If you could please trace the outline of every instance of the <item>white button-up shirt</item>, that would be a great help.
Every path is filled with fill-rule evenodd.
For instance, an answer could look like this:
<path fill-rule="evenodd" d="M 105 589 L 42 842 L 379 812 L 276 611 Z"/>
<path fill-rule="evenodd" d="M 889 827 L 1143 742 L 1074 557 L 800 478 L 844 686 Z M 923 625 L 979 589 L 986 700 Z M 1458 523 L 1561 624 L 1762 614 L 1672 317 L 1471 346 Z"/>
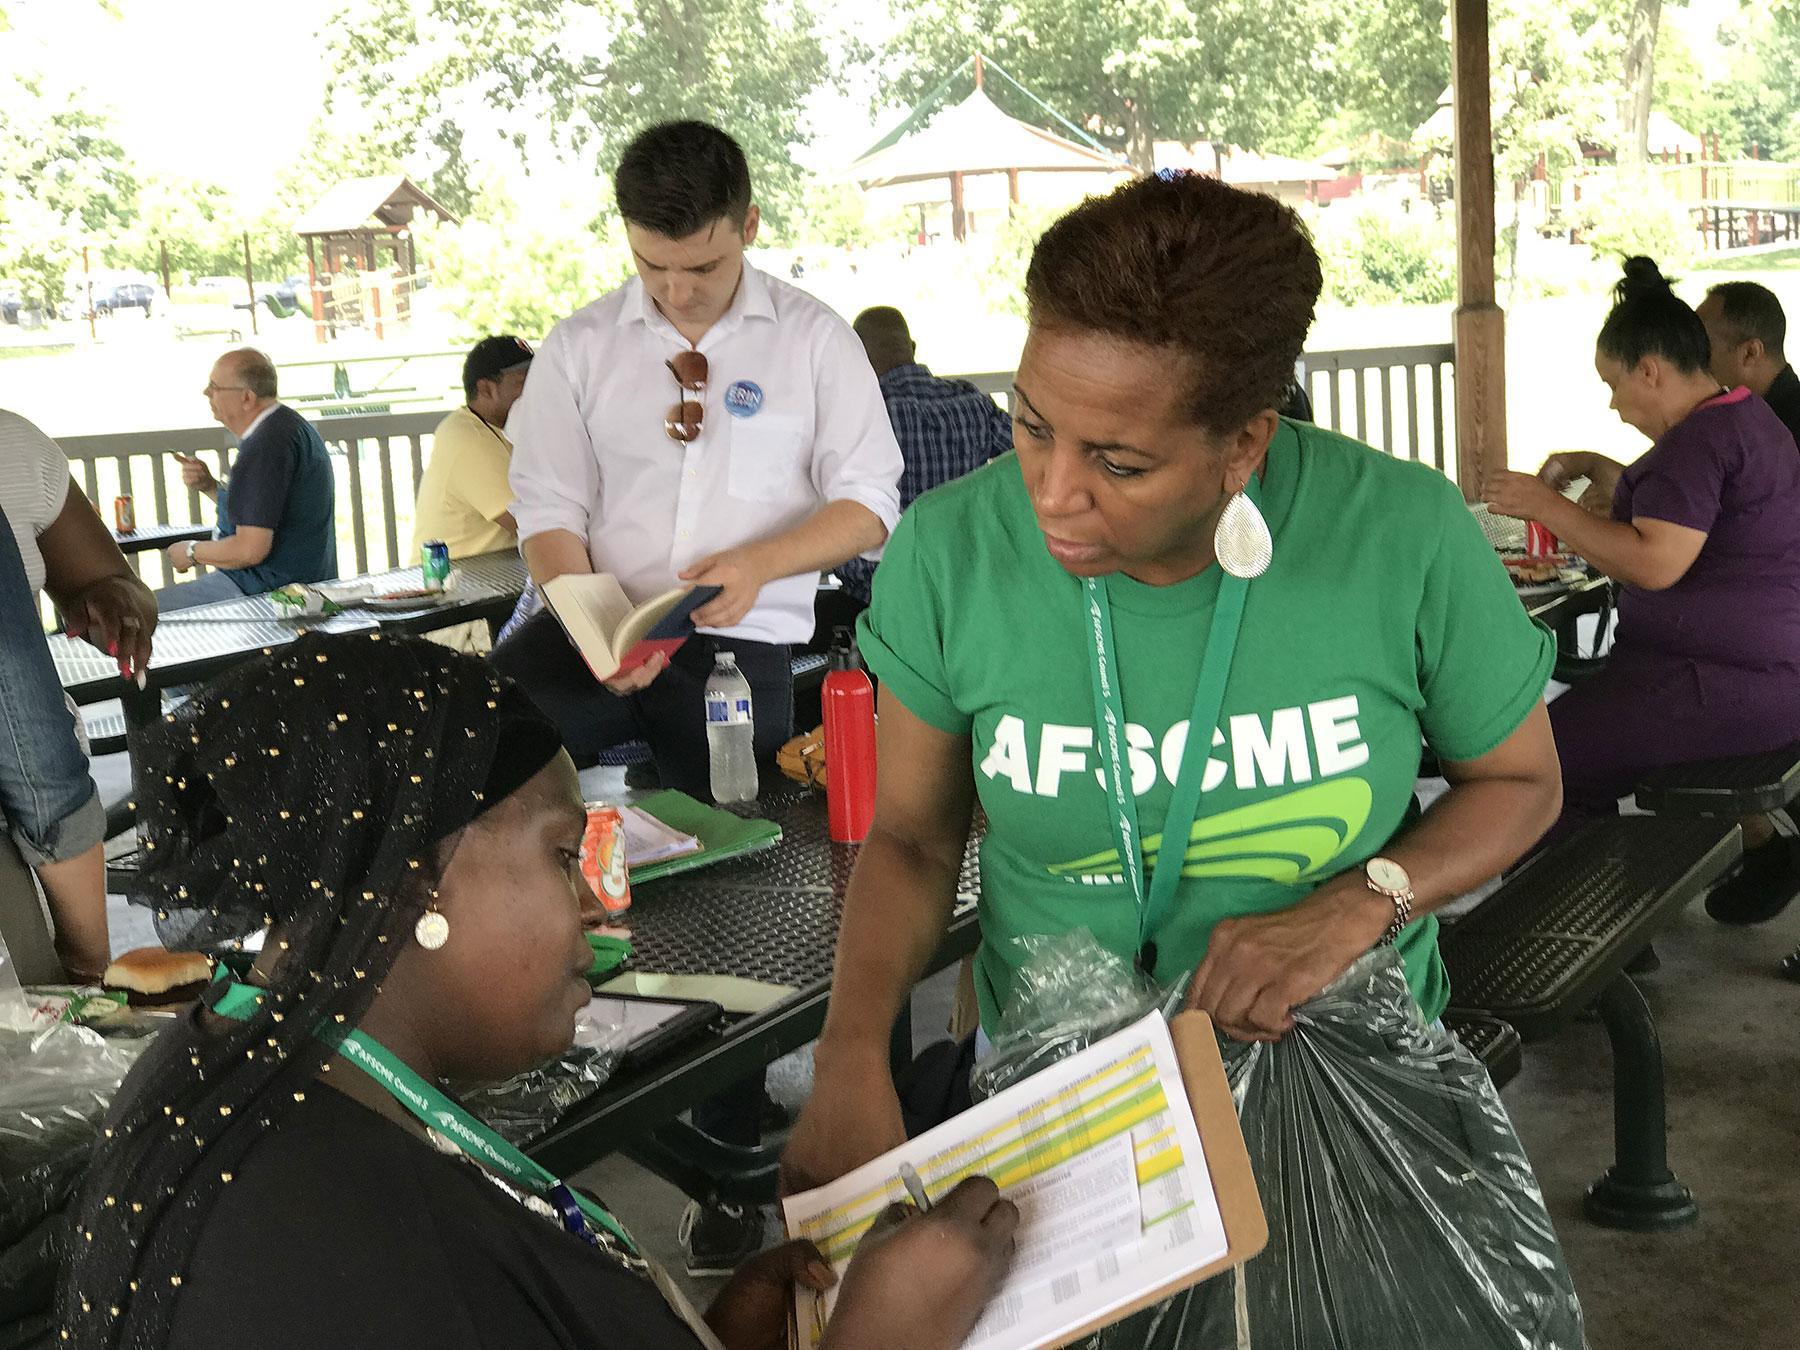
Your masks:
<path fill-rule="evenodd" d="M 903 463 L 871 365 L 849 325 L 816 298 L 747 264 L 733 304 L 697 344 L 709 366 L 702 431 L 686 446 L 667 436 L 664 419 L 684 395 L 665 363 L 689 346 L 635 279 L 556 325 L 536 351 L 523 394 L 509 414 L 506 431 L 514 446 L 510 476 L 521 540 L 555 529 L 585 538 L 595 571 L 614 574 L 635 603 L 679 585 L 678 572 L 714 553 L 771 536 L 799 524 L 829 501 L 861 503 L 891 529 L 899 515 L 898 481 Z M 808 573 L 767 583 L 744 620 L 721 635 L 774 643 L 803 643 L 813 634 L 817 574 Z"/>

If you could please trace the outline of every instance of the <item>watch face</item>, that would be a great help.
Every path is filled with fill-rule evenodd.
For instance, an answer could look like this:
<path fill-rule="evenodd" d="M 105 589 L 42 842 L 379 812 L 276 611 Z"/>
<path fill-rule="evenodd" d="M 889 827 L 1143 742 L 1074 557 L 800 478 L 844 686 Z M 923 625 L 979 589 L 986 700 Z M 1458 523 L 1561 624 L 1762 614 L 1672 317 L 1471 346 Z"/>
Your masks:
<path fill-rule="evenodd" d="M 1386 858 L 1377 857 L 1369 859 L 1365 866 L 1366 874 L 1371 881 L 1384 890 L 1398 892 L 1405 892 L 1411 889 L 1409 874 L 1400 865 Z"/>

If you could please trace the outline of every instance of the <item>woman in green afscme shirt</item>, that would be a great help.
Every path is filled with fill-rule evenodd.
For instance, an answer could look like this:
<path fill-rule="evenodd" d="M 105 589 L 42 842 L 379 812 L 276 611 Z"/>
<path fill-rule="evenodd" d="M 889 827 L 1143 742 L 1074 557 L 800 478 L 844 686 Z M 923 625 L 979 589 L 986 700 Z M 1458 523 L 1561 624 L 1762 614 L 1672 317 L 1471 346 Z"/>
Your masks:
<path fill-rule="evenodd" d="M 1274 413 L 1314 315 L 1320 263 L 1295 214 L 1272 199 L 1189 176 L 1140 180 L 1074 209 L 1040 239 L 1026 279 L 1031 325 L 1015 378 L 1015 453 L 920 499 L 891 535 L 858 636 L 866 662 L 883 682 L 878 809 L 848 893 L 830 1013 L 816 1055 L 816 1086 L 783 1164 L 789 1184 L 815 1184 L 838 1176 L 904 1139 L 887 1057 L 890 1026 L 947 926 L 975 799 L 987 813 L 977 980 L 983 1025 L 992 1032 L 1016 971 L 1018 935 L 1085 929 L 1171 986 L 1194 972 L 1190 1001 L 1237 1039 L 1279 1039 L 1291 1013 L 1380 941 L 1395 941 L 1424 1016 L 1438 1017 L 1448 997 L 1431 910 L 1502 871 L 1539 837 L 1560 809 L 1558 762 L 1541 698 L 1554 656 L 1553 640 L 1528 619 L 1456 488 L 1442 475 Z M 1412 798 L 1423 739 L 1439 753 L 1452 787 L 1421 818 Z M 1183 843 L 1178 867 L 1164 864 L 1170 835 Z"/>

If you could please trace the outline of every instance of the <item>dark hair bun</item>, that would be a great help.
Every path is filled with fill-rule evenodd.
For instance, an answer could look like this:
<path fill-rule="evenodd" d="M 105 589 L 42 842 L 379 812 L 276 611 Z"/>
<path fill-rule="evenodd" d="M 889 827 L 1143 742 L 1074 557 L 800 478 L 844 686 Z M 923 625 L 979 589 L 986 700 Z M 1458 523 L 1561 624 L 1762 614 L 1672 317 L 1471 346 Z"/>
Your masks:
<path fill-rule="evenodd" d="M 1657 263 L 1647 256 L 1638 255 L 1627 258 L 1624 262 L 1622 279 L 1616 284 L 1615 293 L 1618 300 L 1669 294 L 1671 290 L 1671 281 L 1662 274 Z"/>
<path fill-rule="evenodd" d="M 1709 367 L 1711 341 L 1696 314 L 1672 289 L 1671 279 L 1663 275 L 1654 259 L 1639 255 L 1624 260 L 1622 277 L 1614 287 L 1615 302 L 1597 338 L 1597 349 L 1631 369 L 1646 356 L 1656 356 L 1685 373 L 1701 373 Z"/>

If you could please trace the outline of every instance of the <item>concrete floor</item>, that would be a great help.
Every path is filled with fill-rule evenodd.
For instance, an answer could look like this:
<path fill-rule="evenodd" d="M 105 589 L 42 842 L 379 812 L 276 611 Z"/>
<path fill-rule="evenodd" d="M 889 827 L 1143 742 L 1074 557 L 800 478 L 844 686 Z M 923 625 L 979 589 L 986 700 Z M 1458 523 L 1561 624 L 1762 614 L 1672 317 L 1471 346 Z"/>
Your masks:
<path fill-rule="evenodd" d="M 1527 1045 L 1523 1070 L 1504 1097 L 1537 1170 L 1583 1301 L 1593 1350 L 1693 1350 L 1700 1346 L 1730 1346 L 1737 1350 L 1792 1350 L 1800 1345 L 1800 1026 L 1800 987 L 1773 974 L 1780 958 L 1800 945 L 1800 906 L 1759 929 L 1728 929 L 1711 922 L 1696 903 L 1656 945 L 1663 968 L 1638 979 L 1658 1019 L 1667 1067 L 1671 1165 L 1697 1198 L 1700 1220 L 1688 1229 L 1655 1236 L 1598 1229 L 1581 1214 L 1581 1195 L 1611 1160 L 1610 1056 L 1599 1023 L 1577 1023 L 1553 1040 Z M 605 1197 L 654 1256 L 678 1274 L 682 1265 L 674 1233 L 685 1199 L 672 1188 L 615 1154 L 579 1177 Z M 920 1046 L 942 1034 L 952 994 L 947 974 L 923 987 L 915 1002 L 915 1039 Z M 797 1106 L 810 1086 L 810 1062 L 804 1052 L 778 1064 L 770 1085 L 777 1098 Z M 155 941 L 145 914 L 113 904 L 116 949 Z M 124 795 L 122 755 L 96 761 L 96 775 L 108 800 Z M 583 775 L 590 796 L 620 796 L 617 772 Z M 702 1306 L 713 1288 L 707 1282 L 684 1281 Z"/>
<path fill-rule="evenodd" d="M 1526 1046 L 1523 1071 L 1503 1095 L 1538 1173 L 1583 1301 L 1595 1350 L 1691 1350 L 1698 1345 L 1787 1350 L 1800 1344 L 1800 985 L 1775 977 L 1776 962 L 1800 943 L 1800 906 L 1759 929 L 1729 929 L 1712 922 L 1696 903 L 1656 946 L 1663 968 L 1637 979 L 1658 1020 L 1667 1075 L 1671 1167 L 1693 1192 L 1701 1213 L 1695 1226 L 1672 1233 L 1643 1236 L 1599 1229 L 1581 1215 L 1580 1197 L 1611 1159 L 1610 1059 L 1599 1023 L 1577 1023 L 1555 1039 Z"/>

